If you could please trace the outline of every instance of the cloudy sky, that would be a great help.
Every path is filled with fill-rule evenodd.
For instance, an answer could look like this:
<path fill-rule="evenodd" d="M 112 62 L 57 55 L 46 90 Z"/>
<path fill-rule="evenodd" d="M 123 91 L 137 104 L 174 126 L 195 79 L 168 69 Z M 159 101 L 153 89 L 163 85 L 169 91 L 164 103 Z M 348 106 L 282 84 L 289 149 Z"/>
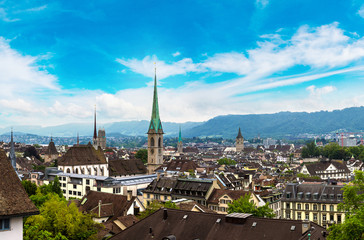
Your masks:
<path fill-rule="evenodd" d="M 152 106 L 152 86 L 155 61 L 159 88 L 159 102 L 162 121 L 184 122 L 189 121 L 203 121 L 218 115 L 237 114 L 272 113 L 283 111 L 314 111 L 340 109 L 364 104 L 364 2 L 345 0 L 332 1 L 310 0 L 232 0 L 226 1 L 216 0 L 151 1 L 129 0 L 81 1 L 61 0 L 57 1 L 3 0 L 0 5 L 0 121 L 2 126 L 31 125 L 41 125 L 46 126 L 67 123 L 92 121 L 93 108 L 96 103 L 100 122 L 136 120 L 149 120 Z"/>

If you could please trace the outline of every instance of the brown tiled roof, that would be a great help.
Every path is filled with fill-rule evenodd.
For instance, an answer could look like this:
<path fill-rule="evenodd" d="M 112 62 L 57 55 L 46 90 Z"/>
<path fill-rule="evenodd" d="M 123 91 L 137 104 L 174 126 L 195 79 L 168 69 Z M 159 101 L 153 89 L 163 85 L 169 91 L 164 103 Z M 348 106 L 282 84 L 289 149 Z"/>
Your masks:
<path fill-rule="evenodd" d="M 214 213 L 214 211 L 208 208 L 207 207 L 200 204 L 195 201 L 189 200 L 190 201 L 179 202 L 181 203 L 176 203 L 177 207 L 179 207 L 180 210 L 191 211 L 192 211 L 194 207 L 200 208 L 203 211 L 201 212 Z"/>
<path fill-rule="evenodd" d="M 195 169 L 199 167 L 198 166 L 194 161 L 190 160 L 183 160 L 179 159 L 177 160 L 172 160 L 169 162 L 162 165 L 159 169 L 163 169 L 166 168 L 165 172 L 166 171 L 175 171 L 186 172 L 189 170 L 197 170 Z"/>
<path fill-rule="evenodd" d="M 0 213 L 0 217 L 7 216 L 27 216 L 32 215 L 39 214 L 38 210 L 29 198 L 22 185 L 16 173 L 4 151 L 0 149 Z"/>
<path fill-rule="evenodd" d="M 80 211 L 85 212 L 90 212 L 98 214 L 98 204 L 101 199 L 101 217 L 105 216 L 112 216 L 110 220 L 115 220 L 117 217 L 126 215 L 127 211 L 134 202 L 135 197 L 131 197 L 131 201 L 127 201 L 127 196 L 120 195 L 93 191 L 89 191 L 82 199 L 79 206 Z M 88 199 L 84 202 L 85 197 Z"/>
<path fill-rule="evenodd" d="M 345 173 L 350 173 L 350 172 L 345 164 L 340 161 L 334 160 L 330 161 L 322 162 L 318 162 L 309 164 L 306 165 L 307 169 L 310 173 L 312 175 L 317 175 L 317 171 L 323 171 L 327 169 L 332 163 L 337 169 L 344 170 Z"/>
<path fill-rule="evenodd" d="M 246 194 L 250 194 L 250 192 L 249 191 L 239 190 L 234 190 L 218 189 L 214 189 L 207 202 L 210 203 L 214 204 L 218 204 L 218 200 L 225 194 L 229 196 L 232 200 L 236 200 L 240 198 L 241 196 L 245 196 Z"/>
<path fill-rule="evenodd" d="M 58 161 L 58 165 L 63 166 L 85 165 L 92 164 L 107 164 L 106 159 L 103 152 L 100 148 L 97 150 L 90 144 L 86 145 L 77 145 L 70 148 L 62 158 Z"/>
<path fill-rule="evenodd" d="M 129 160 L 109 160 L 109 175 L 112 176 L 129 175 L 142 174 L 146 174 L 147 170 L 145 166 L 142 161 L 143 160 L 137 159 L 133 159 Z"/>
<path fill-rule="evenodd" d="M 168 236 L 174 235 L 175 239 L 199 239 L 218 240 L 225 239 L 238 240 L 242 239 L 247 240 L 267 239 L 274 240 L 282 239 L 289 240 L 307 239 L 307 232 L 302 231 L 302 221 L 294 220 L 273 219 L 259 218 L 247 215 L 241 214 L 237 216 L 208 213 L 193 212 L 173 209 L 160 209 L 146 218 L 140 221 L 111 238 L 111 240 L 138 239 L 138 240 L 161 239 Z M 320 239 L 325 239 L 321 232 L 326 230 L 322 227 L 314 224 L 315 229 L 311 229 L 311 235 L 320 236 Z"/>
<path fill-rule="evenodd" d="M 136 223 L 137 221 L 138 223 L 138 218 L 133 215 L 129 215 L 125 216 L 121 216 L 116 219 L 121 222 L 124 226 L 129 227 Z"/>

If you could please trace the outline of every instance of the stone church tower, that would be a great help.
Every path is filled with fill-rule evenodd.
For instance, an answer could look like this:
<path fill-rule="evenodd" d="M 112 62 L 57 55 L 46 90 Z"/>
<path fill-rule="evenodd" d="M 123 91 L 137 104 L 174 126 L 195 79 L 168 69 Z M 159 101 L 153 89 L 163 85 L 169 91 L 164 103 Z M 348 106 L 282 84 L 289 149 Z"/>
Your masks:
<path fill-rule="evenodd" d="M 236 152 L 240 152 L 244 150 L 244 139 L 241 133 L 241 130 L 239 126 L 238 136 L 237 134 L 236 141 Z"/>
<path fill-rule="evenodd" d="M 155 169 L 163 164 L 163 137 L 164 131 L 163 133 L 162 125 L 159 114 L 158 98 L 157 91 L 157 86 L 156 71 L 155 69 L 154 90 L 152 112 L 151 119 L 148 131 L 148 163 L 147 168 L 149 174 L 154 173 Z"/>

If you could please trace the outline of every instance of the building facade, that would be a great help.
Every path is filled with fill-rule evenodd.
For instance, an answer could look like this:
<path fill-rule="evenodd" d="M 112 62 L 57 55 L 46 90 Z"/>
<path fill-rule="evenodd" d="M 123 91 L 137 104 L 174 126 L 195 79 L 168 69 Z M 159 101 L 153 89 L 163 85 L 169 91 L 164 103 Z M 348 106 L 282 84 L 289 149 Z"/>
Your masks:
<path fill-rule="evenodd" d="M 286 219 L 301 220 L 309 220 L 322 226 L 327 227 L 335 223 L 339 224 L 345 221 L 345 213 L 338 210 L 338 204 L 343 201 L 343 186 L 323 184 L 303 184 L 291 183 L 287 185 L 285 190 L 281 199 L 281 205 L 282 211 L 281 216 Z"/>

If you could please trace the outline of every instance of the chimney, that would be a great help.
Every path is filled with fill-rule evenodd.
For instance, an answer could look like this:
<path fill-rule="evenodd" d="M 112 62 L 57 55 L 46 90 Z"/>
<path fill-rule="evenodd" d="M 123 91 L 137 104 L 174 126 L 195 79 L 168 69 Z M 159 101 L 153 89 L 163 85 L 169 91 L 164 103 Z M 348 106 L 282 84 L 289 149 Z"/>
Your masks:
<path fill-rule="evenodd" d="M 302 223 L 302 234 L 303 234 L 309 230 L 310 230 L 311 226 L 310 221 L 304 220 Z"/>
<path fill-rule="evenodd" d="M 127 201 L 131 201 L 132 197 L 132 191 L 127 191 Z"/>
<path fill-rule="evenodd" d="M 166 220 L 168 218 L 168 214 L 167 209 L 163 209 L 163 220 Z"/>
<path fill-rule="evenodd" d="M 101 205 L 102 201 L 100 200 L 99 199 L 98 208 L 98 215 L 100 218 L 101 214 Z"/>

